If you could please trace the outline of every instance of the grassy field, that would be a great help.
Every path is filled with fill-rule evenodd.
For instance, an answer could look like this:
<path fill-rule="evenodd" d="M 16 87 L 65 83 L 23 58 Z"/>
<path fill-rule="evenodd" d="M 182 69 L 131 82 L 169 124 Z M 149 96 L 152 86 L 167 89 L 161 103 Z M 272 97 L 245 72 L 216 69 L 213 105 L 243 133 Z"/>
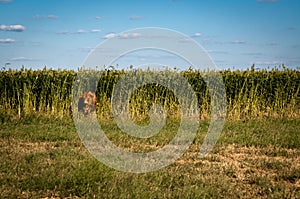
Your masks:
<path fill-rule="evenodd" d="M 186 71 L 177 71 L 169 69 L 164 71 L 122 70 L 103 70 L 99 72 L 81 70 L 77 73 L 72 70 L 56 70 L 44 68 L 43 70 L 22 69 L 18 70 L 0 70 L 0 123 L 6 122 L 15 116 L 19 119 L 27 115 L 43 113 L 57 117 L 71 116 L 72 102 L 72 91 L 78 84 L 78 93 L 80 94 L 88 90 L 92 90 L 96 91 L 98 106 L 98 114 L 102 117 L 106 117 L 110 115 L 112 94 L 119 80 L 129 74 L 135 73 L 138 77 L 130 77 L 126 79 L 126 83 L 139 82 L 149 80 L 156 82 L 160 79 L 166 80 L 168 86 L 164 87 L 158 84 L 150 84 L 142 87 L 130 97 L 130 110 L 133 116 L 138 119 L 143 117 L 148 114 L 149 105 L 155 104 L 159 104 L 172 114 L 178 114 L 178 97 L 186 90 L 182 89 L 182 81 L 173 79 L 179 74 L 184 77 L 193 89 L 198 100 L 198 108 L 202 115 L 210 115 L 211 109 L 211 96 L 204 77 L 210 78 L 213 73 L 191 69 Z M 253 118 L 269 116 L 282 117 L 294 117 L 300 115 L 300 71 L 286 68 L 282 68 L 266 70 L 254 70 L 254 67 L 243 71 L 233 71 L 227 70 L 217 71 L 222 78 L 225 88 L 227 104 L 227 116 L 234 119 Z M 186 104 L 191 103 L 189 98 L 183 98 L 181 103 Z M 176 86 L 175 94 L 168 89 L 172 87 Z M 76 80 L 77 74 L 81 74 L 79 79 Z M 122 98 L 119 98 L 122 105 Z M 85 89 L 81 88 L 84 84 Z"/>
<path fill-rule="evenodd" d="M 196 110 L 200 112 L 200 125 L 195 139 L 186 153 L 172 164 L 160 170 L 141 174 L 121 172 L 108 167 L 93 157 L 84 146 L 77 133 L 71 116 L 72 110 L 72 90 L 79 81 L 96 90 L 97 100 L 97 116 L 106 135 L 114 144 L 125 150 L 135 152 L 147 152 L 154 151 L 169 143 L 176 134 L 180 123 L 180 104 L 176 95 L 183 90 L 181 82 L 168 81 L 169 86 L 176 85 L 179 89 L 172 92 L 166 87 L 156 84 L 149 84 L 142 87 L 131 96 L 129 109 L 133 121 L 141 125 L 146 125 L 149 120 L 149 107 L 155 104 L 161 105 L 166 111 L 166 124 L 157 135 L 146 139 L 135 138 L 123 133 L 112 119 L 112 109 L 111 105 L 112 93 L 119 79 L 132 71 L 104 70 L 100 78 L 91 72 L 85 73 L 83 78 L 76 80 L 76 71 L 46 69 L 34 71 L 30 69 L 12 70 L 0 70 L 0 198 L 300 198 L 300 71 L 288 69 L 283 67 L 278 69 L 262 70 L 248 69 L 244 71 L 219 71 L 226 89 L 227 115 L 225 126 L 217 143 L 211 152 L 203 158 L 198 158 L 198 153 L 209 127 L 211 108 L 211 98 L 203 77 L 212 73 L 192 70 L 184 71 L 146 71 L 135 70 L 141 80 L 162 77 L 166 77 L 165 73 L 177 76 L 178 72 L 190 83 L 197 97 L 197 107 L 193 106 L 185 113 L 192 113 Z M 187 97 L 180 101 L 188 105 L 191 100 Z M 130 77 L 127 81 L 136 81 Z"/>
<path fill-rule="evenodd" d="M 185 155 L 172 164 L 158 171 L 141 174 L 119 172 L 104 165 L 91 156 L 78 137 L 72 119 L 68 117 L 61 119 L 48 119 L 44 117 L 33 116 L 19 121 L 12 121 L 1 125 L 0 132 L 0 192 L 2 198 L 300 198 L 300 119 L 274 118 L 243 120 L 228 120 L 217 144 L 211 153 L 201 160 L 197 155 L 200 145 L 209 126 L 209 121 L 202 120 L 195 140 Z M 118 145 L 125 148 L 147 151 L 145 143 L 137 142 L 129 137 L 125 137 L 115 126 L 114 122 L 107 120 L 101 122 L 103 128 L 108 136 Z M 152 151 L 169 141 L 178 126 L 178 122 L 175 120 L 167 123 L 167 127 L 158 143 L 152 144 Z"/>

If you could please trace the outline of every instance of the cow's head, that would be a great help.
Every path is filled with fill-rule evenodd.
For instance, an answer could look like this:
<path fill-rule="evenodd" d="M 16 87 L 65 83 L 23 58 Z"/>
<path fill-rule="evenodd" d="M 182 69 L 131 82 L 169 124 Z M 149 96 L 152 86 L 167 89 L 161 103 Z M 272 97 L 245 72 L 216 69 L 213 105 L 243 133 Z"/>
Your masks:
<path fill-rule="evenodd" d="M 79 113 L 80 111 L 84 113 L 85 116 L 90 115 L 90 113 L 91 113 L 96 110 L 96 97 L 95 93 L 94 93 L 90 91 L 86 92 L 81 95 L 80 94 L 78 105 L 78 109 Z"/>

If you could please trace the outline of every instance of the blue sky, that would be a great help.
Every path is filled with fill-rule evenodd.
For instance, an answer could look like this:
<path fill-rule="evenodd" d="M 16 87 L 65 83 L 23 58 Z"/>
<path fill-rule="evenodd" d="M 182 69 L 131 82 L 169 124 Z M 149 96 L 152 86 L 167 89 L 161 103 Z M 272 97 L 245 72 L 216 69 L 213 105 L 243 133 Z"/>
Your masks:
<path fill-rule="evenodd" d="M 23 65 L 27 68 L 37 69 L 45 66 L 55 68 L 78 69 L 92 49 L 108 38 L 114 37 L 124 31 L 136 28 L 151 27 L 158 27 L 171 29 L 189 36 L 206 49 L 218 68 L 222 69 L 231 68 L 241 69 L 249 67 L 254 64 L 258 67 L 277 66 L 283 63 L 288 67 L 295 68 L 300 66 L 300 0 L 194 0 L 156 0 L 116 1 L 52 0 L 0 0 L 0 66 L 10 63 L 9 67 L 19 68 Z M 158 53 L 155 62 L 162 62 L 167 56 Z M 120 61 L 119 68 L 127 68 L 130 63 Z M 174 63 L 175 59 L 169 63 L 170 68 L 183 62 Z M 140 55 L 133 55 L 131 57 L 142 60 Z M 188 66 L 177 66 L 183 69 Z"/>

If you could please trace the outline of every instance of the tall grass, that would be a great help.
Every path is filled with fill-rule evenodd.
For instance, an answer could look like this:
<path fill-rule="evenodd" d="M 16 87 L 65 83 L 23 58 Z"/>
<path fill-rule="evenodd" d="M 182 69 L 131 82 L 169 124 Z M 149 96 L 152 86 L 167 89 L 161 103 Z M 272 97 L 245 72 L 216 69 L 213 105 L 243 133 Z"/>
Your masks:
<path fill-rule="evenodd" d="M 226 87 L 226 91 L 228 104 L 229 114 L 235 118 L 265 116 L 273 116 L 290 117 L 299 116 L 300 110 L 300 71 L 292 70 L 283 68 L 283 70 L 273 69 L 270 71 L 266 70 L 254 71 L 253 69 L 244 71 L 221 71 Z"/>
<path fill-rule="evenodd" d="M 300 71 L 283 68 L 268 70 L 261 70 L 257 71 L 252 68 L 244 71 L 236 71 L 224 70 L 219 72 L 223 79 L 226 90 L 228 117 L 235 119 L 272 116 L 279 117 L 298 117 L 300 114 Z M 8 120 L 12 117 L 22 118 L 27 115 L 36 114 L 43 114 L 52 115 L 58 117 L 70 116 L 72 104 L 72 92 L 73 84 L 76 78 L 76 72 L 72 70 L 54 70 L 50 69 L 36 70 L 22 68 L 19 70 L 5 70 L 0 71 L 0 119 L 3 121 Z M 130 110 L 134 118 L 142 118 L 148 115 L 149 107 L 154 104 L 160 104 L 168 113 L 177 116 L 180 104 L 176 95 L 180 93 L 180 89 L 174 93 L 167 88 L 154 83 L 142 87 L 132 94 L 130 101 Z M 125 70 L 112 70 L 110 71 L 101 71 L 101 76 L 90 73 L 86 73 L 86 77 L 81 78 L 80 81 L 85 81 L 92 90 L 96 90 L 98 103 L 97 114 L 101 117 L 107 117 L 111 116 L 111 101 L 113 90 L 120 79 L 130 72 Z M 198 109 L 203 117 L 209 117 L 211 106 L 210 98 L 206 83 L 203 78 L 207 73 L 190 69 L 183 72 L 173 71 L 183 76 L 190 83 L 198 98 Z M 150 71 L 134 70 L 139 78 L 151 80 L 152 77 L 164 77 L 164 71 Z M 169 81 L 168 85 L 180 84 L 180 82 L 175 82 Z M 137 80 L 131 79 L 132 83 Z"/>
<path fill-rule="evenodd" d="M 1 71 L 0 74 L 0 105 L 2 114 L 6 114 L 10 112 L 15 113 L 19 119 L 26 114 L 43 113 L 61 116 L 68 114 L 70 114 L 72 85 L 76 74 L 74 71 L 58 70 L 46 69 L 34 71 L 31 69 L 26 69 L 22 68 L 21 70 L 15 70 Z"/>

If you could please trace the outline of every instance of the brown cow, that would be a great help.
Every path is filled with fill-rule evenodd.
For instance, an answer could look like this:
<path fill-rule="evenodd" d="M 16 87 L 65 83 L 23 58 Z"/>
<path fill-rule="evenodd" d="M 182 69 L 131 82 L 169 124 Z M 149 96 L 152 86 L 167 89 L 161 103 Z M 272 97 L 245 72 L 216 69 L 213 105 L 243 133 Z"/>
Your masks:
<path fill-rule="evenodd" d="M 79 96 L 78 109 L 78 111 L 82 111 L 83 112 L 85 116 L 89 115 L 96 110 L 96 103 L 97 99 L 96 98 L 96 94 L 90 91 L 88 91 Z"/>

